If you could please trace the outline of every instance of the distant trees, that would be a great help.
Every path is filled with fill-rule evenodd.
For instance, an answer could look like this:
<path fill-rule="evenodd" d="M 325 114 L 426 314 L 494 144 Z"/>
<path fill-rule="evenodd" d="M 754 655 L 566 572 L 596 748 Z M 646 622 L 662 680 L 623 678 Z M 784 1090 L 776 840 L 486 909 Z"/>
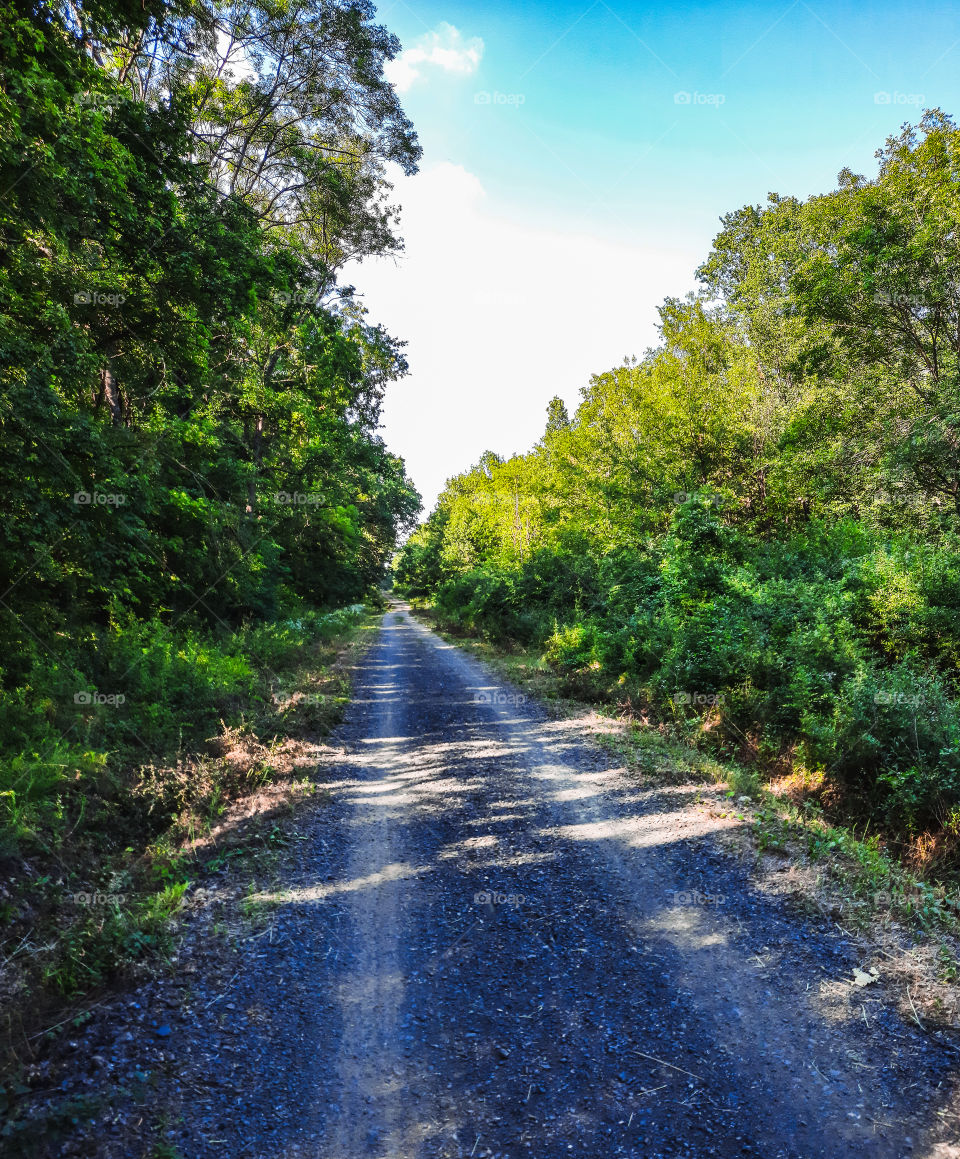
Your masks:
<path fill-rule="evenodd" d="M 740 751 L 748 734 L 758 751 L 794 751 L 798 762 L 856 785 L 889 821 L 908 826 L 940 825 L 960 815 L 960 680 L 956 666 L 960 648 L 960 279 L 960 132 L 946 114 L 934 109 L 887 141 L 873 179 L 843 171 L 835 191 L 803 201 L 778 195 L 728 214 L 700 273 L 701 294 L 663 302 L 658 348 L 592 378 L 572 419 L 553 398 L 543 438 L 529 453 L 504 461 L 488 453 L 478 466 L 451 480 L 429 520 L 411 536 L 397 566 L 397 579 L 460 628 L 542 645 L 557 669 L 601 695 L 637 697 L 663 718 L 675 719 L 678 704 L 711 703 L 713 739 Z"/>

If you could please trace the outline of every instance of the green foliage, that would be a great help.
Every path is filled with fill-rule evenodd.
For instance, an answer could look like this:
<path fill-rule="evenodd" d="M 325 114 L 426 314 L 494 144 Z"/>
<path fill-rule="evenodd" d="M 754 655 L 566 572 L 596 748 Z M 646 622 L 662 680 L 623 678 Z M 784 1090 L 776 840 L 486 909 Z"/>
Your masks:
<path fill-rule="evenodd" d="M 960 130 L 935 109 L 886 143 L 874 180 L 842 172 L 836 192 L 804 201 L 777 195 L 729 215 L 701 270 L 704 295 L 663 304 L 660 347 L 592 379 L 572 420 L 556 398 L 549 404 L 546 434 L 529 454 L 506 460 L 488 452 L 474 468 L 450 481 L 433 514 L 410 538 L 394 567 L 399 588 L 432 602 L 443 623 L 490 639 L 538 645 L 570 689 L 641 706 L 669 728 L 699 728 L 702 741 L 729 759 L 744 754 L 782 770 L 784 759 L 862 804 L 877 824 L 900 834 L 941 830 L 954 835 L 960 815 L 960 599 L 957 320 L 960 308 L 951 262 L 960 222 Z"/>
<path fill-rule="evenodd" d="M 359 604 L 326 613 L 300 606 L 289 620 L 249 624 L 232 633 L 173 632 L 158 620 L 140 622 L 131 618 L 73 640 L 70 663 L 53 663 L 40 656 L 32 666 L 30 683 L 14 688 L 0 703 L 0 853 L 22 855 L 55 848 L 69 835 L 75 839 L 111 824 L 132 839 L 162 828 L 179 805 L 154 786 L 139 803 L 130 796 L 132 770 L 144 765 L 157 767 L 200 750 L 224 723 L 271 711 L 278 682 L 316 648 L 341 637 L 361 620 L 366 610 Z M 311 718 L 317 732 L 324 732 L 341 699 L 331 695 L 331 704 Z M 300 722 L 296 731 L 309 731 L 310 720 Z"/>
<path fill-rule="evenodd" d="M 358 600 L 382 579 L 396 539 L 419 507 L 401 461 L 387 451 L 376 431 L 385 385 L 407 371 L 400 344 L 370 322 L 335 278 L 345 259 L 397 249 L 381 166 L 389 159 L 415 171 L 420 148 L 381 69 L 400 47 L 363 5 L 315 0 L 293 12 L 254 5 L 244 12 L 193 5 L 131 5 L 107 2 L 25 9 L 10 1 L 1 11 L 0 182 L 4 189 L 0 276 L 0 428 L 4 442 L 0 481 L 8 504 L 0 536 L 0 636 L 8 683 L 27 679 L 37 647 L 61 656 L 61 642 L 124 613 L 174 624 L 186 615 L 213 627 L 278 616 L 285 590 L 323 606 Z M 233 25 L 233 45 L 248 45 L 255 78 L 239 81 L 221 59 L 224 25 Z M 269 192 L 281 174 L 291 192 L 286 203 Z M 294 58 L 310 73 L 297 79 Z"/>
<path fill-rule="evenodd" d="M 45 962 L 48 986 L 70 995 L 107 981 L 125 961 L 161 951 L 164 920 L 185 886 L 175 871 L 125 903 L 71 910 L 56 889 L 110 889 L 112 869 L 151 865 L 181 820 L 201 827 L 220 816 L 227 800 L 272 776 L 272 745 L 292 731 L 329 729 L 343 704 L 343 677 L 325 673 L 333 645 L 358 621 L 362 601 L 383 580 L 399 534 L 411 526 L 420 504 L 401 460 L 387 450 L 378 432 L 385 389 L 407 371 L 401 343 L 374 324 L 338 279 L 345 262 L 400 249 L 384 166 L 415 172 L 421 149 L 383 68 L 401 49 L 365 0 L 308 0 L 295 6 L 258 2 L 241 7 L 190 0 L 84 0 L 39 4 L 0 0 L 0 483 L 6 503 L 0 533 L 0 856 L 12 884 L 2 908 L 4 956 L 28 947 L 32 980 Z M 16 1034 L 14 1013 L 31 1014 L 31 1001 L 11 989 L 0 1053 Z M 253 754 L 234 764 L 212 751 L 228 737 Z M 294 719 L 287 702 L 309 682 L 313 710 Z M 264 743 L 249 739 L 250 721 L 265 729 Z"/>

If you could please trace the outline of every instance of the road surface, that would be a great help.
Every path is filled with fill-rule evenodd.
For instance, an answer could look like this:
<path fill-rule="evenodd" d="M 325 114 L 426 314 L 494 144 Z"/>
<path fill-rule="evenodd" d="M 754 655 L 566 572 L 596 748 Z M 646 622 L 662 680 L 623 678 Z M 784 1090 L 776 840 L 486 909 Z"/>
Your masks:
<path fill-rule="evenodd" d="M 338 737 L 343 750 L 321 774 L 332 795 L 304 829 L 281 889 L 254 895 L 274 916 L 269 932 L 241 948 L 224 996 L 192 1004 L 190 1017 L 174 1037 L 172 1141 L 187 1159 L 412 1159 L 708 1156 L 819 1159 L 951 1156 L 955 1055 L 900 1019 L 882 985 L 861 989 L 850 984 L 864 952 L 831 923 L 810 921 L 750 887 L 749 865 L 719 846 L 718 835 L 741 822 L 697 802 L 697 788 L 654 786 L 620 768 L 580 722 L 554 720 L 395 605 L 362 662 L 349 715 Z"/>

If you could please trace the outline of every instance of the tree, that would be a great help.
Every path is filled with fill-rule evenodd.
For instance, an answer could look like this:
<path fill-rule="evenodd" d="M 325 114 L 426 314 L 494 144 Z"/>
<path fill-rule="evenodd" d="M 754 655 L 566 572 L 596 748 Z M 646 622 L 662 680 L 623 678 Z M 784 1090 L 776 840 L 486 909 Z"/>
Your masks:
<path fill-rule="evenodd" d="M 546 440 L 562 431 L 568 430 L 570 426 L 570 421 L 566 406 L 562 399 L 555 396 L 549 402 L 547 408 L 547 421 L 544 439 Z"/>
<path fill-rule="evenodd" d="M 311 3 L 285 7 L 100 2 L 39 6 L 8 1 L 3 9 L 0 166 L 3 259 L 0 263 L 0 414 L 5 450 L 0 475 L 13 514 L 1 530 L 0 589 L 10 589 L 0 628 L 10 654 L 29 641 L 41 647 L 53 628 L 107 621 L 117 607 L 218 621 L 274 613 L 286 587 L 321 601 L 358 598 L 382 573 L 397 536 L 420 503 L 399 462 L 376 434 L 384 389 L 407 369 L 399 343 L 367 321 L 335 278 L 346 257 L 395 249 L 382 166 L 389 160 L 415 170 L 420 147 L 381 68 L 399 46 L 364 3 Z M 231 76 L 220 48 L 229 29 L 251 74 Z M 283 504 L 277 494 L 307 497 Z"/>

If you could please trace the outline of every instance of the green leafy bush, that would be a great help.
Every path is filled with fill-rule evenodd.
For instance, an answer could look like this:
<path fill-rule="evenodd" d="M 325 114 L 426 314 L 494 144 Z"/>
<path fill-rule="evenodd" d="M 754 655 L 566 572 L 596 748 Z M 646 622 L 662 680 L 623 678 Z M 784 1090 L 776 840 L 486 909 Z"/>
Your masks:
<path fill-rule="evenodd" d="M 435 607 L 447 624 L 497 640 L 541 643 L 545 659 L 579 692 L 609 697 L 631 688 L 666 717 L 713 715 L 712 741 L 735 748 L 748 732 L 772 753 L 797 745 L 807 766 L 868 795 L 885 823 L 910 830 L 943 824 L 960 802 L 960 717 L 952 658 L 960 636 L 960 617 L 945 632 L 945 609 L 952 607 L 956 569 L 947 549 L 915 548 L 849 522 L 808 526 L 792 540 L 749 543 L 719 525 L 713 513 L 686 504 L 658 547 L 550 559 L 543 549 L 520 567 L 479 566 L 439 585 Z"/>

